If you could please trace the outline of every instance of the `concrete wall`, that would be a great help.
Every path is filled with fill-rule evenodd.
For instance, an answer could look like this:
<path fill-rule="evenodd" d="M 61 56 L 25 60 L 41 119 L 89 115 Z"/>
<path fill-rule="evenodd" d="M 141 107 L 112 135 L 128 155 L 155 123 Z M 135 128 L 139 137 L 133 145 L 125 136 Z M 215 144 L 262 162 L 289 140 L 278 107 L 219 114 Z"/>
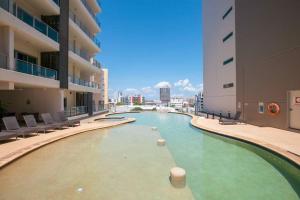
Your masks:
<path fill-rule="evenodd" d="M 76 92 L 68 90 L 65 90 L 64 92 L 64 96 L 67 100 L 67 109 L 68 111 L 71 107 L 75 107 L 76 105 Z"/>
<path fill-rule="evenodd" d="M 223 1 L 217 0 L 203 0 L 203 33 L 204 55 L 204 110 L 210 112 L 227 114 L 229 112 L 233 115 L 236 111 L 236 80 L 235 47 L 235 0 L 229 0 Z M 232 5 L 233 9 L 224 20 L 221 18 Z M 231 32 L 234 32 L 233 36 L 225 42 L 223 42 L 223 38 Z M 234 61 L 224 66 L 223 62 L 233 56 Z M 223 88 L 223 84 L 233 83 L 235 87 L 227 88 Z"/>
<path fill-rule="evenodd" d="M 103 82 L 103 86 L 100 87 L 103 87 L 103 98 L 104 104 L 108 104 L 108 86 L 109 88 L 108 83 L 109 85 L 108 80 L 109 76 L 108 73 L 108 69 L 102 69 Z"/>
<path fill-rule="evenodd" d="M 269 126 L 286 129 L 288 126 L 287 95 L 289 90 L 300 90 L 300 7 L 300 0 L 254 0 L 248 1 L 244 0 L 240 0 L 236 2 L 236 37 L 237 59 L 237 101 L 243 105 L 240 110 L 244 111 L 244 119 L 249 123 L 264 126 Z M 258 102 L 264 102 L 266 106 L 269 102 L 277 102 L 281 107 L 281 112 L 277 117 L 271 116 L 267 113 L 261 114 L 258 113 Z"/>
<path fill-rule="evenodd" d="M 0 100 L 7 106 L 7 110 L 10 112 L 22 113 L 23 112 L 40 112 L 38 113 L 48 112 L 52 113 L 54 112 L 63 111 L 63 94 L 62 90 L 56 89 L 21 89 L 23 90 L 0 91 Z"/>

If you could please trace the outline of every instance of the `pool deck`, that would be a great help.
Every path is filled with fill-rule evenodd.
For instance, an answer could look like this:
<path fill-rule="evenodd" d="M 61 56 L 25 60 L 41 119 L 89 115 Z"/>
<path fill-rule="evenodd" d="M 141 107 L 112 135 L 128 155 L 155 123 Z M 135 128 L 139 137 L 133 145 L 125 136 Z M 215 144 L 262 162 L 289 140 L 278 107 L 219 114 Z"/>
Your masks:
<path fill-rule="evenodd" d="M 271 150 L 283 156 L 300 166 L 300 134 L 295 132 L 289 131 L 268 127 L 260 127 L 252 125 L 247 124 L 225 125 L 220 125 L 218 119 L 208 119 L 204 117 L 194 116 L 196 115 L 188 114 L 192 117 L 191 124 L 198 128 L 203 129 L 216 134 L 225 136 L 248 142 L 253 143 L 257 145 Z"/>
<path fill-rule="evenodd" d="M 85 132 L 97 129 L 107 128 L 124 124 L 136 121 L 134 118 L 130 118 L 119 121 L 105 121 L 95 122 L 94 120 L 99 117 L 103 117 L 106 115 L 99 115 L 95 116 L 85 119 L 81 120 L 81 125 L 76 127 L 72 127 L 61 130 L 56 130 L 48 133 L 30 137 L 18 139 L 17 140 L 13 139 L 5 143 L 0 143 L 0 169 L 6 165 L 19 158 L 41 147 L 61 139 L 75 135 Z"/>

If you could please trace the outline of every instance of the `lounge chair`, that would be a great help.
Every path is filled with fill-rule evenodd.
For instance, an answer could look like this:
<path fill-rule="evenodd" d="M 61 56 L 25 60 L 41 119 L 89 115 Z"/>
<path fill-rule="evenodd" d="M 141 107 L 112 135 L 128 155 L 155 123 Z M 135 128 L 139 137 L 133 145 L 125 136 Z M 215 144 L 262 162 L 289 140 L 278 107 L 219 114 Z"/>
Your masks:
<path fill-rule="evenodd" d="M 80 120 L 75 119 L 73 120 L 68 120 L 64 113 L 65 112 L 58 112 L 53 115 L 55 121 L 59 123 L 62 123 L 68 126 L 72 126 L 73 127 L 77 125 L 80 125 Z"/>
<path fill-rule="evenodd" d="M 27 127 L 32 128 L 36 128 L 40 130 L 38 131 L 43 131 L 41 132 L 46 133 L 47 130 L 50 130 L 56 128 L 52 125 L 38 125 L 34 116 L 35 115 L 23 115 L 24 120 L 27 126 Z"/>
<path fill-rule="evenodd" d="M 242 112 L 238 111 L 233 119 L 219 119 L 219 123 L 223 125 L 233 125 L 241 122 L 239 118 L 240 118 L 241 114 L 241 113 Z"/>
<path fill-rule="evenodd" d="M 29 135 L 36 132 L 37 136 L 40 129 L 39 128 L 31 127 L 20 127 L 20 126 L 15 116 L 10 116 L 12 117 L 3 117 L 3 119 L 2 119 L 6 129 L 5 133 L 6 132 L 12 132 L 22 136 L 25 137 L 25 135 Z"/>
<path fill-rule="evenodd" d="M 42 113 L 41 116 L 43 121 L 45 125 L 50 125 L 54 128 L 56 129 L 60 129 L 64 127 L 65 126 L 67 125 L 64 123 L 59 123 L 54 121 L 52 117 L 49 113 Z"/>
<path fill-rule="evenodd" d="M 19 135 L 19 134 L 15 132 L 11 132 L 3 131 L 1 132 L 0 133 L 0 140 L 5 140 L 15 137 L 17 140 L 17 138 Z"/>

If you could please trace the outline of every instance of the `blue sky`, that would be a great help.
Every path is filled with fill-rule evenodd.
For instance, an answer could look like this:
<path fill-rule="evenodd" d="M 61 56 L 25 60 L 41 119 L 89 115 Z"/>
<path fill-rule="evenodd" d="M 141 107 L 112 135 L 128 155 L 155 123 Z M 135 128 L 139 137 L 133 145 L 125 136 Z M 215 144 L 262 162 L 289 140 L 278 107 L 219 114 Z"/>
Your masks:
<path fill-rule="evenodd" d="M 102 13 L 97 16 L 101 22 L 102 31 L 99 35 L 102 51 L 97 55 L 97 59 L 101 62 L 103 66 L 109 69 L 109 92 L 111 95 L 117 91 L 120 90 L 128 94 L 134 94 L 141 93 L 150 99 L 156 99 L 158 95 L 158 91 L 157 87 L 161 85 L 171 85 L 171 95 L 182 96 L 192 96 L 202 87 L 202 30 L 201 7 L 201 0 L 102 0 Z"/>

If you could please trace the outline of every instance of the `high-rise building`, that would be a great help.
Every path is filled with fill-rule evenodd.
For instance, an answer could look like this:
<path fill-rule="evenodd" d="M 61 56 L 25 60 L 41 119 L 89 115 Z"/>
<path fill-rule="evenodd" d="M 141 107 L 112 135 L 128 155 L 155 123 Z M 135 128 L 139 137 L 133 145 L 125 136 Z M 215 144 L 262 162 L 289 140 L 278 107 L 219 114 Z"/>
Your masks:
<path fill-rule="evenodd" d="M 164 87 L 166 88 L 160 88 L 160 100 L 162 104 L 168 104 L 170 101 L 170 88 L 168 87 Z"/>
<path fill-rule="evenodd" d="M 295 129 L 300 129 L 300 101 L 297 102 L 300 96 L 300 81 L 299 77 L 300 71 L 300 19 L 300 1 L 294 0 L 256 0 L 246 1 L 228 0 L 224 1 L 216 0 L 203 0 L 203 20 L 204 30 L 203 34 L 204 50 L 204 110 L 208 112 L 217 114 L 221 113 L 226 116 L 231 113 L 232 118 L 237 112 L 241 112 L 241 119 L 248 123 L 261 126 L 269 126 L 284 129 L 294 128 Z"/>
<path fill-rule="evenodd" d="M 203 106 L 204 108 L 203 101 L 203 92 L 199 92 L 196 96 L 195 94 L 195 114 L 197 115 L 201 112 L 203 111 Z"/>
<path fill-rule="evenodd" d="M 19 114 L 25 112 L 30 113 L 34 113 L 66 111 L 67 114 L 72 115 L 87 113 L 91 115 L 107 102 L 107 88 L 105 84 L 101 84 L 101 74 L 103 70 L 100 63 L 94 57 L 100 50 L 100 44 L 95 35 L 101 31 L 99 20 L 95 15 L 101 11 L 100 3 L 96 0 L 48 0 L 38 1 L 16 0 L 2 0 L 0 3 L 0 100 L 6 107 L 7 112 Z M 106 96 L 102 99 L 101 92 Z"/>

